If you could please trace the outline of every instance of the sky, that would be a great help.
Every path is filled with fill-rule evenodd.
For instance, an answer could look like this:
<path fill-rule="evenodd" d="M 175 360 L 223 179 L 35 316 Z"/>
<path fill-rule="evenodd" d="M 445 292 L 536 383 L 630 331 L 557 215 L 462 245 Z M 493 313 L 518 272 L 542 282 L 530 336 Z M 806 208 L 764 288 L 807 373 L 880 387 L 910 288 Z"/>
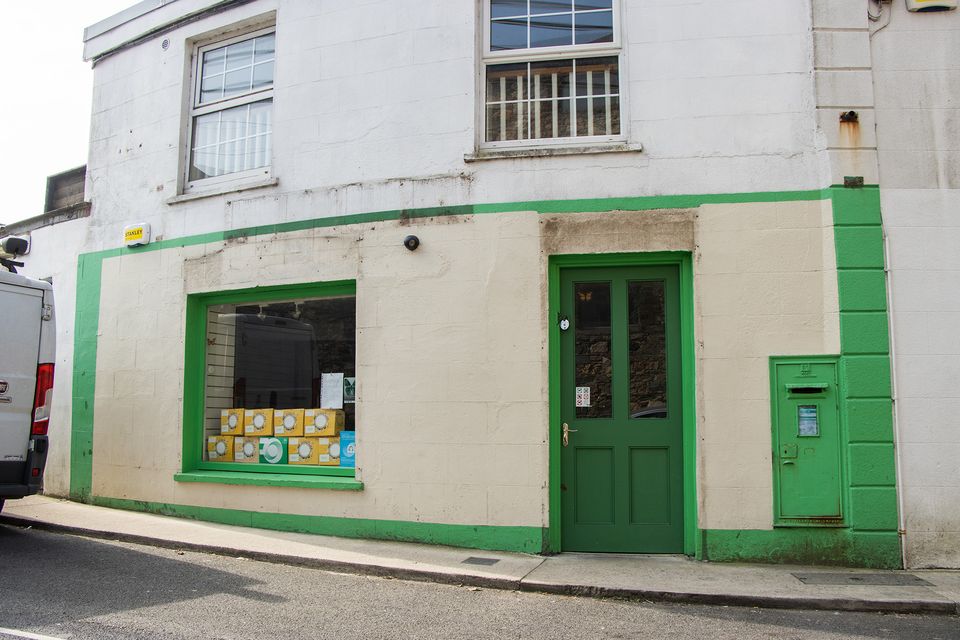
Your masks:
<path fill-rule="evenodd" d="M 6 124 L 0 131 L 0 146 L 4 151 L 0 164 L 5 197 L 0 208 L 0 223 L 10 223 L 42 213 L 47 176 L 85 164 L 87 156 L 92 87 L 92 68 L 82 59 L 83 29 L 134 4 L 139 0 L 0 0 L 8 27 L 0 41 L 0 59 L 6 60 L 4 97 L 0 100 L 0 116 Z"/>

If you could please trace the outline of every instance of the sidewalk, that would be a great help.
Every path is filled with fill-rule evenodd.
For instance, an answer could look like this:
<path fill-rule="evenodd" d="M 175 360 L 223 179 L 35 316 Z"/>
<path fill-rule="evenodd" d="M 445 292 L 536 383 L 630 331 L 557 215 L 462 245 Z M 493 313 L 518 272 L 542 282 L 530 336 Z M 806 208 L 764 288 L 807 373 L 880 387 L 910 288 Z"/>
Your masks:
<path fill-rule="evenodd" d="M 622 597 L 652 601 L 806 609 L 960 614 L 960 571 L 894 571 L 774 565 L 722 564 L 700 562 L 681 556 L 646 556 L 566 553 L 550 557 L 393 542 L 341 538 L 246 528 L 98 507 L 34 495 L 26 499 L 9 501 L 0 515 L 0 523 L 108 539 L 347 572 L 493 588 L 602 597 Z"/>

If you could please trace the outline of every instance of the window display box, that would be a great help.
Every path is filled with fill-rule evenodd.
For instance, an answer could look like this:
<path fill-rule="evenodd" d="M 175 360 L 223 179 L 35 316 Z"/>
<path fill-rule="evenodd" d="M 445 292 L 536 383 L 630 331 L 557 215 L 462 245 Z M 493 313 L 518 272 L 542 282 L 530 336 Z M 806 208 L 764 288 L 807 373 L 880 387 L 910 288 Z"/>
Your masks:
<path fill-rule="evenodd" d="M 209 436 L 207 442 L 207 456 L 209 461 L 229 461 L 233 460 L 234 454 L 234 438 L 231 436 L 224 436 Z"/>
<path fill-rule="evenodd" d="M 244 408 L 233 408 L 231 409 L 224 409 L 221 411 L 220 424 L 220 434 L 224 436 L 242 436 L 244 431 Z"/>
<path fill-rule="evenodd" d="M 244 435 L 248 437 L 262 437 L 274 435 L 274 411 L 271 407 L 270 409 L 246 409 L 244 413 Z"/>
<path fill-rule="evenodd" d="M 304 409 L 279 409 L 274 411 L 274 431 L 273 435 L 279 436 L 296 437 L 304 437 Z"/>

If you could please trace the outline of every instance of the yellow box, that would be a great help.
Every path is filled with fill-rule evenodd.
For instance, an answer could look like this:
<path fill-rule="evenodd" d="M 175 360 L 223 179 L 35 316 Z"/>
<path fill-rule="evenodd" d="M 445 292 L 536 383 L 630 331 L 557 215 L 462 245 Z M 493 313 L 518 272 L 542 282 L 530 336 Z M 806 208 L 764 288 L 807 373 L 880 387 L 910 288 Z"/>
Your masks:
<path fill-rule="evenodd" d="M 234 437 L 234 449 L 233 461 L 244 463 L 257 463 L 259 450 L 259 437 Z"/>
<path fill-rule="evenodd" d="M 273 417 L 274 411 L 271 407 L 270 409 L 245 409 L 244 414 L 244 424 L 245 426 L 243 435 L 250 437 L 273 436 Z"/>
<path fill-rule="evenodd" d="M 230 436 L 209 436 L 207 442 L 207 457 L 210 462 L 229 462 L 233 460 L 234 454 L 234 437 Z"/>
<path fill-rule="evenodd" d="M 239 436 L 243 435 L 244 425 L 244 408 L 233 408 L 231 409 L 225 409 L 221 410 L 220 425 L 220 434 L 226 436 Z"/>
<path fill-rule="evenodd" d="M 302 438 L 289 438 L 288 443 L 288 463 L 294 465 L 339 466 L 339 438 L 322 438 L 304 437 Z"/>
<path fill-rule="evenodd" d="M 319 442 L 320 438 L 292 437 L 288 441 L 288 463 L 294 465 L 317 465 L 319 462 L 320 449 Z"/>
<path fill-rule="evenodd" d="M 345 414 L 343 410 L 323 409 L 306 409 L 304 413 L 304 430 L 303 435 L 313 437 L 317 436 L 328 437 L 335 436 L 344 429 Z"/>
<path fill-rule="evenodd" d="M 274 436 L 304 436 L 304 409 L 289 409 L 279 410 L 274 410 Z"/>

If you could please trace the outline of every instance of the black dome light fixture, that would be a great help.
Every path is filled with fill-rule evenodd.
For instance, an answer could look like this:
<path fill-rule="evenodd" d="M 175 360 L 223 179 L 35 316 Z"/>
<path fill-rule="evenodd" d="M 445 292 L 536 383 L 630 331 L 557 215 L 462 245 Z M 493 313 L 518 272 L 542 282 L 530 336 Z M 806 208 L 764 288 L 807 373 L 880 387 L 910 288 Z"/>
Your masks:
<path fill-rule="evenodd" d="M 403 239 L 403 244 L 407 249 L 411 251 L 415 251 L 420 245 L 420 241 L 418 237 L 414 235 L 408 235 Z"/>

